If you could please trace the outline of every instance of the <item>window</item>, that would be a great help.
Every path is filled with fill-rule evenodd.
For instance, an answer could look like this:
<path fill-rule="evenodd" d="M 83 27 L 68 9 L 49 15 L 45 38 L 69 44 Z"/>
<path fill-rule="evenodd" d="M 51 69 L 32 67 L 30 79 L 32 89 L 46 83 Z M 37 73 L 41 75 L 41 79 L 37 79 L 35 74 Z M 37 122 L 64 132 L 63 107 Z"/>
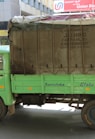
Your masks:
<path fill-rule="evenodd" d="M 38 1 L 35 1 L 35 8 L 39 9 L 37 8 L 39 8 L 39 4 Z"/>
<path fill-rule="evenodd" d="M 7 30 L 8 22 L 4 21 L 0 21 L 0 30 Z"/>
<path fill-rule="evenodd" d="M 0 70 L 3 70 L 3 56 L 0 55 Z"/>
<path fill-rule="evenodd" d="M 27 4 L 28 2 L 28 0 L 23 0 L 23 2 Z"/>
<path fill-rule="evenodd" d="M 29 4 L 30 6 L 34 6 L 34 1 L 33 0 L 29 0 Z"/>

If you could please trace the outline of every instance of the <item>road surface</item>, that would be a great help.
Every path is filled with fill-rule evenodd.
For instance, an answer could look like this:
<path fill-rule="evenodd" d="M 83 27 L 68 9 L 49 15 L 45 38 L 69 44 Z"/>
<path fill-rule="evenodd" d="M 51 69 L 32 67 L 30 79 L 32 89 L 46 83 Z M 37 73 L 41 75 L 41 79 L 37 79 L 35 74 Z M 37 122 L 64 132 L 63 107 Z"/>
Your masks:
<path fill-rule="evenodd" d="M 88 128 L 86 126 L 81 119 L 81 115 L 80 111 L 73 111 L 69 112 L 67 111 L 53 110 L 37 109 L 25 108 L 21 107 L 16 110 L 16 114 L 12 116 L 11 117 L 7 115 L 5 119 L 0 123 L 0 139 L 95 139 L 95 131 Z"/>

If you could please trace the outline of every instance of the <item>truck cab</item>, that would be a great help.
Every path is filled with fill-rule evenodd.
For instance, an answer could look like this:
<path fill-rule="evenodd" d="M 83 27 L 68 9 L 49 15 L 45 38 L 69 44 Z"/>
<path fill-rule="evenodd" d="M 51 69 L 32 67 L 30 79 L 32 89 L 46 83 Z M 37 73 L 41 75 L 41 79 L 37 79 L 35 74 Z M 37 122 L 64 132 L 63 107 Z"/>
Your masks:
<path fill-rule="evenodd" d="M 8 45 L 4 46 L 6 45 L 2 46 L 4 45 L 0 46 L 0 119 L 2 119 L 7 112 L 9 107 L 13 105 L 15 101 L 14 100 L 13 96 L 12 95 L 11 84 L 11 80 L 10 76 L 11 78 L 10 69 L 10 50 Z"/>

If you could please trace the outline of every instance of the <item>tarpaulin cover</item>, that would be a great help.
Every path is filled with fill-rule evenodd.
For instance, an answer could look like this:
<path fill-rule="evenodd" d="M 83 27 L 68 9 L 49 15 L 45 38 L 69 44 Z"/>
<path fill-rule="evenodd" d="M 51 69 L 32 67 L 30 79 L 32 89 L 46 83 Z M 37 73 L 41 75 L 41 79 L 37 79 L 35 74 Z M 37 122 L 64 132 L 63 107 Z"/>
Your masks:
<path fill-rule="evenodd" d="M 89 74 L 95 74 L 95 16 L 94 12 L 89 14 L 62 15 L 44 16 L 38 16 L 32 17 L 34 16 L 22 17 L 15 17 L 10 20 L 9 27 L 9 34 L 11 53 L 11 67 L 12 73 L 29 74 L 69 74 L 67 73 L 74 74 L 78 73 Z"/>

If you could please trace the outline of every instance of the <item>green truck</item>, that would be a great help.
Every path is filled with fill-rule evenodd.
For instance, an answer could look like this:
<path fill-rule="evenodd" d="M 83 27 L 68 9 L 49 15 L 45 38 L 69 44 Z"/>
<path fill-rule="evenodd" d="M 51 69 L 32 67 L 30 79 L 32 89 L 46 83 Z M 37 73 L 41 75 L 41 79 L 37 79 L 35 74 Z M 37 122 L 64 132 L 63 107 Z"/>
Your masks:
<path fill-rule="evenodd" d="M 58 102 L 63 103 L 68 103 L 70 107 L 71 105 L 78 109 L 81 109 L 81 115 L 83 120 L 90 128 L 95 129 L 95 16 L 86 15 L 82 14 L 83 15 L 73 15 L 65 16 L 67 15 L 44 17 L 15 17 L 10 20 L 9 25 L 9 36 L 10 46 L 0 46 L 0 119 L 4 118 L 7 112 L 14 113 L 16 104 L 22 103 L 26 105 L 38 105 L 40 106 L 46 103 L 54 103 Z"/>

